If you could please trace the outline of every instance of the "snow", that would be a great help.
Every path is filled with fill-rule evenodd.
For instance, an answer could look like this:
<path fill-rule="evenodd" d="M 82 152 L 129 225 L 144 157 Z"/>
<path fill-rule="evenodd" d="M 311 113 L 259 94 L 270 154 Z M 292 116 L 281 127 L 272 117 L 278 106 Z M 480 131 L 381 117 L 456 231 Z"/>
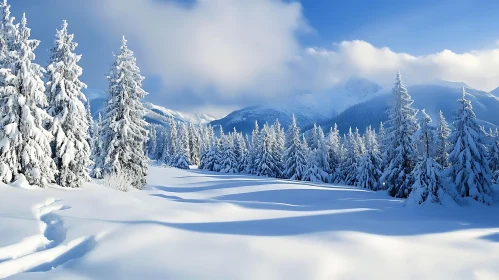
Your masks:
<path fill-rule="evenodd" d="M 316 184 L 240 175 L 220 174 L 197 170 L 184 170 L 150 166 L 147 187 L 141 191 L 121 192 L 105 187 L 99 182 L 88 183 L 81 189 L 46 188 L 38 191 L 1 185 L 0 225 L 0 278 L 10 276 L 14 279 L 499 279 L 499 227 L 498 206 L 485 206 L 477 203 L 462 207 L 429 205 L 425 207 L 403 207 L 403 200 L 389 197 L 384 193 L 349 187 Z"/>

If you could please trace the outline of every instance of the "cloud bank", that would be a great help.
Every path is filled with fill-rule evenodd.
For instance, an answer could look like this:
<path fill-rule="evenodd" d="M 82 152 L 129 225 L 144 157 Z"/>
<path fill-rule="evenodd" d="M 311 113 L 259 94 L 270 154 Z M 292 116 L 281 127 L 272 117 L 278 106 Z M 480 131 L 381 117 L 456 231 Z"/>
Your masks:
<path fill-rule="evenodd" d="M 422 83 L 441 79 L 464 82 L 475 88 L 490 91 L 499 85 L 499 46 L 495 49 L 475 51 L 460 54 L 447 50 L 422 56 L 395 52 L 386 47 L 376 47 L 362 40 L 340 42 L 328 48 L 305 47 L 300 42 L 300 33 L 310 31 L 299 3 L 280 0 L 198 0 L 188 5 L 166 0 L 100 0 L 92 10 L 100 15 L 105 27 L 112 29 L 113 34 L 126 34 L 139 55 L 139 63 L 145 74 L 157 75 L 161 81 L 161 89 L 151 94 L 164 105 L 185 106 L 195 111 L 203 107 L 212 109 L 218 106 L 241 107 L 257 102 L 268 102 L 300 92 L 316 92 L 325 90 L 353 75 L 364 77 L 386 86 L 391 86 L 397 70 L 401 70 L 407 83 Z"/>

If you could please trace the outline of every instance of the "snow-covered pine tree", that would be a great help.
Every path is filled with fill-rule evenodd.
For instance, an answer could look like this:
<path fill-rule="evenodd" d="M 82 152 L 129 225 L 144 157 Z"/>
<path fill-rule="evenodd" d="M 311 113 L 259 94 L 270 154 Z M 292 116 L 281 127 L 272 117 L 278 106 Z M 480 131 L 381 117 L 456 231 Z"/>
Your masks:
<path fill-rule="evenodd" d="M 86 108 L 86 112 L 88 127 L 88 135 L 89 137 L 88 142 L 90 146 L 91 150 L 92 148 L 95 131 L 95 124 L 92 116 L 90 100 L 87 99 Z"/>
<path fill-rule="evenodd" d="M 375 131 L 369 126 L 366 131 L 365 136 L 365 141 L 366 151 L 361 157 L 357 169 L 357 179 L 356 186 L 363 188 L 374 190 L 380 190 L 384 188 L 380 182 L 380 178 L 382 174 L 381 168 L 382 162 L 377 139 Z"/>
<path fill-rule="evenodd" d="M 222 163 L 223 165 L 223 145 L 222 140 L 225 135 L 222 126 L 219 126 L 219 134 L 218 138 L 216 137 L 215 136 L 214 149 L 214 160 L 213 171 L 220 172 L 223 168 Z"/>
<path fill-rule="evenodd" d="M 437 145 L 436 156 L 436 161 L 444 168 L 448 168 L 448 155 L 449 145 L 448 138 L 450 135 L 451 131 L 448 126 L 448 124 L 444 116 L 442 110 L 439 113 L 439 118 L 437 123 L 436 132 L 437 137 L 436 141 Z"/>
<path fill-rule="evenodd" d="M 214 131 L 212 126 L 209 126 L 206 131 L 206 138 L 203 144 L 201 151 L 199 168 L 205 170 L 214 171 L 215 159 L 215 146 Z"/>
<path fill-rule="evenodd" d="M 418 205 L 428 203 L 440 204 L 443 198 L 446 194 L 445 190 L 442 185 L 441 173 L 442 169 L 441 165 L 433 158 L 436 151 L 434 142 L 438 141 L 438 136 L 435 128 L 430 127 L 431 119 L 424 109 L 421 112 L 420 124 L 419 129 L 416 133 L 414 138 L 420 148 L 421 156 L 418 161 L 414 170 L 414 183 L 410 194 L 406 203 L 410 205 Z"/>
<path fill-rule="evenodd" d="M 154 125 L 149 125 L 149 136 L 147 148 L 147 153 L 150 159 L 153 160 L 157 152 L 157 144 L 158 140 L 157 137 L 157 133 L 156 126 Z"/>
<path fill-rule="evenodd" d="M 341 160 L 341 142 L 340 135 L 337 124 L 335 122 L 334 127 L 332 127 L 329 132 L 326 141 L 328 151 L 329 169 L 331 173 L 330 179 L 330 183 L 333 183 L 335 181 L 336 175 L 340 166 Z"/>
<path fill-rule="evenodd" d="M 177 123 L 170 117 L 168 120 L 168 133 L 167 133 L 165 138 L 164 139 L 163 149 L 161 161 L 167 165 L 171 166 L 175 160 L 176 159 L 177 149 L 176 143 L 177 141 Z"/>
<path fill-rule="evenodd" d="M 102 116 L 100 112 L 98 114 L 98 119 L 95 128 L 95 130 L 92 149 L 91 159 L 93 160 L 94 164 L 91 170 L 90 175 L 90 176 L 94 178 L 101 179 L 103 178 L 102 169 L 104 163 L 103 160 L 104 158 L 100 155 L 102 155 L 102 139 L 101 135 L 102 131 Z"/>
<path fill-rule="evenodd" d="M 292 122 L 289 128 L 287 133 L 286 144 L 286 148 L 284 156 L 284 177 L 288 179 L 295 180 L 302 180 L 306 170 L 307 166 L 307 161 L 308 159 L 306 154 L 302 143 L 300 140 L 300 130 L 297 125 L 296 120 L 294 114 L 292 116 Z"/>
<path fill-rule="evenodd" d="M 393 90 L 393 96 L 392 107 L 389 114 L 389 127 L 386 135 L 387 139 L 386 153 L 387 163 L 381 180 L 387 185 L 389 194 L 394 197 L 405 198 L 409 196 L 411 188 L 414 183 L 413 172 L 415 165 L 415 158 L 416 148 L 413 141 L 413 137 L 418 128 L 416 118 L 417 110 L 411 107 L 413 101 L 406 88 L 403 84 L 400 72 L 398 72 Z"/>
<path fill-rule="evenodd" d="M 302 179 L 306 181 L 319 182 L 329 182 L 330 180 L 329 168 L 328 151 L 325 141 L 324 136 L 324 132 L 320 126 L 315 128 L 316 134 L 312 139 L 317 142 L 317 148 L 311 151 L 308 158 L 307 164 L 307 168 Z"/>
<path fill-rule="evenodd" d="M 7 58 L 3 61 L 7 70 L 3 70 L 4 74 L 3 85 L 0 100 L 0 107 L 2 119 L 0 121 L 0 174 L 2 181 L 9 183 L 15 179 L 19 173 L 24 175 L 30 184 L 37 185 L 43 187 L 54 181 L 54 175 L 56 171 L 55 165 L 51 157 L 50 141 L 52 136 L 44 127 L 44 123 L 51 118 L 43 109 L 47 104 L 45 93 L 45 88 L 42 78 L 44 70 L 40 65 L 34 63 L 35 57 L 34 51 L 39 44 L 39 41 L 30 39 L 30 30 L 27 26 L 27 20 L 24 14 L 19 27 L 14 26 L 11 34 L 4 34 L 9 45 Z"/>
<path fill-rule="evenodd" d="M 343 179 L 343 183 L 347 185 L 351 185 L 352 186 L 356 184 L 357 178 L 357 166 L 358 160 L 360 156 L 356 147 L 356 140 L 355 135 L 350 127 L 348 136 L 344 136 L 344 143 L 346 151 L 346 155 L 343 162 L 341 167 L 341 171 Z"/>
<path fill-rule="evenodd" d="M 485 145 L 485 133 L 478 123 L 470 100 L 466 99 L 466 92 L 463 86 L 463 93 L 462 98 L 458 100 L 460 107 L 456 114 L 454 122 L 454 129 L 449 138 L 451 145 L 451 151 L 449 155 L 449 161 L 451 165 L 449 173 L 458 193 L 461 197 L 470 197 L 477 201 L 490 205 L 492 203 L 491 192 L 491 178 L 492 176 L 487 158 L 487 151 Z"/>
<path fill-rule="evenodd" d="M 12 64 L 16 56 L 11 52 L 14 51 L 14 46 L 18 30 L 18 26 L 14 24 L 15 18 L 11 16 L 10 7 L 11 7 L 7 2 L 7 0 L 0 1 L 0 68 L 11 69 Z"/>
<path fill-rule="evenodd" d="M 189 144 L 189 131 L 187 126 L 185 123 L 181 123 L 179 126 L 178 136 L 176 146 L 177 152 L 174 161 L 172 162 L 172 166 L 177 168 L 184 169 L 189 169 L 190 161 L 189 162 L 190 157 Z"/>
<path fill-rule="evenodd" d="M 283 160 L 285 148 L 285 133 L 278 120 L 277 119 L 272 127 L 273 131 L 273 143 L 274 145 L 272 151 L 273 155 L 272 156 L 274 160 L 275 176 L 277 178 L 283 178 L 284 174 L 284 164 Z"/>
<path fill-rule="evenodd" d="M 242 134 L 241 133 L 237 133 L 235 129 L 234 128 L 234 133 L 235 137 L 234 142 L 234 151 L 236 159 L 238 173 L 244 173 L 246 169 L 247 163 L 247 152 L 246 143 Z"/>
<path fill-rule="evenodd" d="M 261 143 L 259 126 L 257 121 L 255 121 L 255 126 L 252 132 L 251 147 L 249 154 L 250 160 L 249 159 L 250 165 L 248 174 L 257 174 L 258 165 L 257 158 L 260 153 L 261 147 Z"/>
<path fill-rule="evenodd" d="M 189 125 L 189 142 L 190 160 L 191 164 L 196 165 L 200 164 L 199 163 L 200 144 L 199 133 L 196 126 L 194 126 L 191 122 Z"/>
<path fill-rule="evenodd" d="M 242 167 L 244 166 L 244 169 L 242 171 L 243 173 L 250 174 L 251 168 L 252 164 L 251 166 L 252 154 L 251 156 L 252 148 L 251 141 L 249 140 L 249 136 L 250 135 L 246 134 L 244 139 L 246 147 L 245 155 L 244 158 L 244 162 L 241 163 Z"/>
<path fill-rule="evenodd" d="M 272 165 L 276 162 L 273 158 L 272 150 L 274 146 L 272 134 L 273 133 L 272 128 L 269 127 L 268 124 L 264 124 L 259 136 L 261 143 L 260 142 L 261 147 L 257 150 L 258 154 L 256 154 L 256 161 L 255 159 L 257 169 L 256 170 L 256 175 L 260 176 L 273 177 L 275 176 L 275 167 Z"/>
<path fill-rule="evenodd" d="M 74 35 L 67 32 L 68 23 L 64 21 L 61 29 L 57 30 L 55 43 L 51 51 L 50 62 L 47 68 L 47 86 L 48 112 L 53 118 L 50 129 L 54 137 L 53 150 L 53 158 L 57 168 L 56 182 L 61 186 L 74 188 L 81 187 L 83 182 L 90 180 L 88 168 L 91 164 L 90 158 L 91 154 L 88 118 L 84 103 L 86 98 L 82 91 L 87 86 L 78 79 L 84 73 L 78 63 L 82 56 L 74 53 L 78 44 L 73 41 Z"/>
<path fill-rule="evenodd" d="M 144 119 L 144 109 L 141 100 L 147 94 L 142 88 L 142 82 L 144 77 L 140 75 L 140 70 L 136 63 L 136 59 L 133 53 L 127 46 L 127 41 L 123 36 L 122 45 L 114 63 L 108 76 L 109 83 L 108 98 L 105 108 L 105 113 L 102 124 L 102 138 L 103 142 L 102 153 L 104 160 L 103 171 L 105 175 L 122 171 L 131 174 L 133 178 L 131 185 L 141 190 L 146 183 L 147 167 L 147 157 L 145 154 L 144 149 L 147 139 L 147 124 Z"/>
<path fill-rule="evenodd" d="M 496 132 L 491 136 L 492 138 L 489 144 L 488 155 L 489 153 L 489 159 L 488 157 L 490 167 L 492 174 L 492 182 L 497 184 L 498 183 L 499 175 L 499 137 Z"/>
<path fill-rule="evenodd" d="M 226 173 L 238 173 L 238 167 L 237 160 L 235 152 L 234 139 L 235 133 L 228 133 L 230 134 L 226 135 L 221 139 L 222 143 L 222 164 L 221 172 Z"/>

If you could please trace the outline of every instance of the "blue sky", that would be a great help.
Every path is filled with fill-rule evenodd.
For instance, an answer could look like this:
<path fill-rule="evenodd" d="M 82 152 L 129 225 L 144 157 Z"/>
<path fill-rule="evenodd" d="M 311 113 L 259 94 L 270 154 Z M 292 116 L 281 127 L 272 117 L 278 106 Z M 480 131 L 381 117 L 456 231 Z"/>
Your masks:
<path fill-rule="evenodd" d="M 18 18 L 26 11 L 33 38 L 43 41 L 36 53 L 40 64 L 45 65 L 56 29 L 65 18 L 79 45 L 78 52 L 82 54 L 83 79 L 89 86 L 89 93 L 103 92 L 107 85 L 105 75 L 112 61 L 112 52 L 118 49 L 121 36 L 127 35 L 130 47 L 136 51 L 138 63 L 146 77 L 145 88 L 150 94 L 147 99 L 176 110 L 222 112 L 263 101 L 286 97 L 296 92 L 314 92 L 323 91 L 353 74 L 364 76 L 384 85 L 393 80 L 393 70 L 401 68 L 414 83 L 435 79 L 460 80 L 480 89 L 489 90 L 499 84 L 499 68 L 489 63 L 499 57 L 497 53 L 499 36 L 499 1 L 467 0 L 372 1 L 368 0 L 334 1 L 303 0 L 299 2 L 284 0 L 231 1 L 227 0 L 197 1 L 139 0 L 10 0 L 13 14 Z M 446 49 L 452 52 L 441 53 Z M 487 79 L 481 77 L 488 73 Z"/>

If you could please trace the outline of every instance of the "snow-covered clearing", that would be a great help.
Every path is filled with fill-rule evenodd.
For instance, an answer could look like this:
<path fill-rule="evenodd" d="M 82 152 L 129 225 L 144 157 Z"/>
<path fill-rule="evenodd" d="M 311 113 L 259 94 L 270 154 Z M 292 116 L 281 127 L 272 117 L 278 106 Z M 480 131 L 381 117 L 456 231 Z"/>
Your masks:
<path fill-rule="evenodd" d="M 389 197 L 385 194 L 348 187 L 311 184 L 240 175 L 226 175 L 195 170 L 188 171 L 169 168 L 151 167 L 146 190 L 122 193 L 95 183 L 86 185 L 84 189 L 40 189 L 30 190 L 0 184 L 0 278 L 12 276 L 12 279 L 499 279 L 499 207 L 478 205 L 459 207 L 432 206 L 415 208 L 403 206 L 403 201 Z"/>

